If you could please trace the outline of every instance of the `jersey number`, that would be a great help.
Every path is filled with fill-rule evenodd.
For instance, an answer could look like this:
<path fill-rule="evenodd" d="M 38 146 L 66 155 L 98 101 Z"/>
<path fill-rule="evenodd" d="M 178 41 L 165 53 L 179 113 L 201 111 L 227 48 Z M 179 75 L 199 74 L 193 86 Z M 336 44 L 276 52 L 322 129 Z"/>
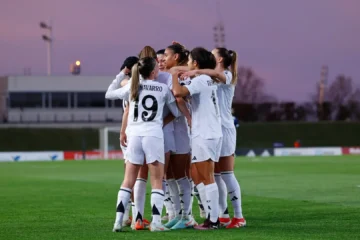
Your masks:
<path fill-rule="evenodd" d="M 213 89 L 211 97 L 212 99 L 212 101 L 214 105 L 216 113 L 217 116 L 218 114 L 218 110 L 216 101 L 215 92 Z"/>
<path fill-rule="evenodd" d="M 147 95 L 143 97 L 141 103 L 144 110 L 141 115 L 141 117 L 144 122 L 151 121 L 155 118 L 158 110 L 158 103 L 155 97 L 151 95 Z M 135 123 L 138 119 L 139 110 L 138 106 L 139 102 L 138 96 L 135 101 L 134 112 L 134 121 Z M 152 102 L 151 106 L 147 107 L 146 104 L 146 100 L 151 98 Z M 149 113 L 151 110 L 151 114 Z"/>

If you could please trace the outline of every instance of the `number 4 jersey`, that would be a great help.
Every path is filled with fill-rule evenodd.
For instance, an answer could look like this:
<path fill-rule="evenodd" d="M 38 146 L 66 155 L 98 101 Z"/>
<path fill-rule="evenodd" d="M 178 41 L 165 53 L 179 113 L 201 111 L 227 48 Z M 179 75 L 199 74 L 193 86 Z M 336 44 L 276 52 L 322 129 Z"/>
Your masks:
<path fill-rule="evenodd" d="M 130 88 L 131 84 L 130 82 L 123 87 L 112 92 L 111 94 L 116 96 L 121 99 L 129 99 L 129 109 L 128 124 L 126 130 L 127 136 L 151 136 L 163 138 L 163 111 L 165 104 L 176 118 L 180 113 L 176 104 L 175 98 L 167 85 L 153 80 L 140 80 L 138 96 L 135 100 L 130 100 Z"/>
<path fill-rule="evenodd" d="M 211 78 L 207 75 L 201 75 L 192 79 L 190 85 L 184 85 L 189 91 L 191 96 L 192 120 L 192 137 L 200 136 L 205 139 L 211 139 L 218 138 L 222 137 L 221 120 L 220 116 L 218 99 L 217 94 L 217 86 Z"/>

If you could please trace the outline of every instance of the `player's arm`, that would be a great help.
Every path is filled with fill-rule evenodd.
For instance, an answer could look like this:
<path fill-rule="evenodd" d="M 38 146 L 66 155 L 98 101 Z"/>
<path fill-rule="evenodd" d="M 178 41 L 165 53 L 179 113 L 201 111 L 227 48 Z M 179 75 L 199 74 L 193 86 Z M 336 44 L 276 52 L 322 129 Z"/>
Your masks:
<path fill-rule="evenodd" d="M 185 87 L 181 85 L 180 84 L 178 80 L 179 72 L 178 70 L 172 68 L 170 71 L 170 72 L 172 76 L 172 89 L 173 93 L 176 98 L 181 98 L 186 96 L 190 94 L 189 90 Z M 181 100 L 180 101 L 181 103 Z"/>
<path fill-rule="evenodd" d="M 129 96 L 130 90 L 130 85 L 132 84 L 128 84 L 123 87 L 116 89 L 108 89 L 108 90 L 105 95 L 105 98 L 108 99 L 125 99 Z"/>
<path fill-rule="evenodd" d="M 175 116 L 170 112 L 163 120 L 163 127 L 164 127 L 175 119 Z"/>
<path fill-rule="evenodd" d="M 127 84 L 126 76 L 124 72 L 125 71 L 121 71 L 115 78 L 111 83 L 109 86 L 107 91 L 106 94 L 109 92 L 113 91 L 124 86 L 125 86 L 125 84 L 123 85 L 124 80 Z"/>
<path fill-rule="evenodd" d="M 128 105 L 124 108 L 124 112 L 122 117 L 122 121 L 120 133 L 120 143 L 121 145 L 126 147 L 127 145 L 127 137 L 125 131 L 127 126 L 129 111 L 129 105 Z"/>
<path fill-rule="evenodd" d="M 204 74 L 209 76 L 217 82 L 225 83 L 225 85 L 227 80 L 226 76 L 223 71 L 220 71 L 212 69 L 200 69 L 198 70 L 194 70 L 186 72 L 183 75 L 187 77 L 195 77 L 193 76 Z"/>
<path fill-rule="evenodd" d="M 166 96 L 165 98 L 166 104 L 170 111 L 172 115 L 176 118 L 181 116 L 181 111 L 179 111 L 179 109 L 177 105 L 177 102 L 173 95 L 173 94 L 170 89 L 167 89 Z M 170 117 L 169 118 L 170 120 Z"/>

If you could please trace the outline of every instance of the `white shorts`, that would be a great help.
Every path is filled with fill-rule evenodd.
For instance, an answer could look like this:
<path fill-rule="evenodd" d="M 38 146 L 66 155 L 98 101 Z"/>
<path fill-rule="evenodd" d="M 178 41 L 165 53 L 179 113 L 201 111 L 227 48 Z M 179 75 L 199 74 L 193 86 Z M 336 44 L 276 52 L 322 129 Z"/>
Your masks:
<path fill-rule="evenodd" d="M 149 164 L 158 161 L 163 164 L 165 163 L 164 154 L 164 139 L 156 137 L 148 136 L 130 136 L 128 138 L 126 154 L 126 160 L 132 163 L 132 164 L 143 165 L 144 161 L 144 157 L 146 159 L 146 163 Z"/>
<path fill-rule="evenodd" d="M 191 149 L 190 144 L 190 138 L 187 130 L 185 131 L 174 131 L 175 145 L 176 150 L 174 154 L 186 154 L 190 153 Z"/>
<path fill-rule="evenodd" d="M 165 153 L 170 152 L 175 152 L 176 150 L 175 140 L 174 135 L 174 131 L 164 131 L 164 149 Z"/>
<path fill-rule="evenodd" d="M 235 153 L 236 145 L 236 131 L 235 127 L 233 128 L 226 128 L 222 126 L 222 135 L 223 133 L 222 141 L 222 145 L 220 155 L 220 157 L 225 157 L 233 155 Z"/>
<path fill-rule="evenodd" d="M 126 155 L 127 147 L 121 145 L 121 142 L 120 145 L 123 155 L 123 159 L 126 160 L 127 159 Z"/>
<path fill-rule="evenodd" d="M 192 150 L 191 163 L 200 162 L 206 161 L 210 159 L 215 162 L 219 161 L 220 154 L 222 141 L 222 138 L 209 139 L 205 139 L 200 136 L 199 136 L 192 138 Z"/>

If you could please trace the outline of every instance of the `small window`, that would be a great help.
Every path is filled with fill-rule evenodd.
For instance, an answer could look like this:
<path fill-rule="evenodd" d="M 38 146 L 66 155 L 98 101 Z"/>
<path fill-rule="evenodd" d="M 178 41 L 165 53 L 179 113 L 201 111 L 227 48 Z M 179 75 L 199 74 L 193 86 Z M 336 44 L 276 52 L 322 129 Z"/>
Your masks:
<path fill-rule="evenodd" d="M 86 107 L 105 107 L 105 93 L 103 92 L 78 92 L 77 95 L 77 107 L 81 108 Z"/>
<path fill-rule="evenodd" d="M 43 106 L 43 94 L 40 92 L 13 92 L 9 94 L 10 107 L 13 108 L 42 108 Z"/>

